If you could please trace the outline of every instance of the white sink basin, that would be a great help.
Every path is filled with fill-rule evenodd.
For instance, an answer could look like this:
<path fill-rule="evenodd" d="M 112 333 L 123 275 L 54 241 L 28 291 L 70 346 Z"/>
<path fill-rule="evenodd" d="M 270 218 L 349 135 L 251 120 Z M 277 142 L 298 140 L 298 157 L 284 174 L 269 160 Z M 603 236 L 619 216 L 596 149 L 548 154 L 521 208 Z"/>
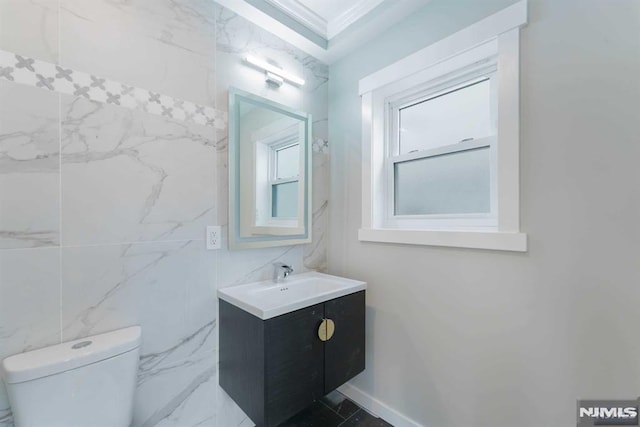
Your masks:
<path fill-rule="evenodd" d="M 218 290 L 217 294 L 219 298 L 240 308 L 264 320 L 294 311 L 303 308 L 366 289 L 366 283 L 325 274 L 313 272 L 288 276 L 282 283 L 275 283 L 271 280 L 247 284 Z"/>

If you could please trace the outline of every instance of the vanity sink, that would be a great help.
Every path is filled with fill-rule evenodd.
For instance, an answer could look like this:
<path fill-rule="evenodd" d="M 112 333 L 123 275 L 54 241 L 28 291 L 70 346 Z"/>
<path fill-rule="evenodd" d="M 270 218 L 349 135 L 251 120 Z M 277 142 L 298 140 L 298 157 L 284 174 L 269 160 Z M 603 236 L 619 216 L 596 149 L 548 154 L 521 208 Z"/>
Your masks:
<path fill-rule="evenodd" d="M 250 418 L 257 427 L 277 427 L 313 403 L 353 378 L 365 369 L 366 283 L 314 272 L 292 275 L 290 265 L 274 263 L 274 279 L 218 290 L 219 306 L 219 383 L 222 388 Z"/>
<path fill-rule="evenodd" d="M 271 280 L 262 281 L 218 290 L 218 297 L 223 300 L 244 310 L 263 320 L 265 320 L 300 309 L 364 290 L 367 283 L 315 272 L 310 272 L 289 276 L 284 281 L 276 283 Z"/>

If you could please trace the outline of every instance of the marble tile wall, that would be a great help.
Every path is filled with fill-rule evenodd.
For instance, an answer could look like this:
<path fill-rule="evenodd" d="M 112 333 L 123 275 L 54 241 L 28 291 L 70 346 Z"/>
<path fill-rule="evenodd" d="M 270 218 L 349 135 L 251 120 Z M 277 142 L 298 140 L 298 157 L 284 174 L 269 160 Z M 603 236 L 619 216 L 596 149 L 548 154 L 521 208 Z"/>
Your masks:
<path fill-rule="evenodd" d="M 328 187 L 327 98 L 328 67 L 209 0 L 134 0 L 125 2 L 101 0 L 0 0 L 0 52 L 31 59 L 58 74 L 57 66 L 87 78 L 103 78 L 113 86 L 136 88 L 144 94 L 158 94 L 166 102 L 183 101 L 209 110 L 214 121 L 190 120 L 180 113 L 169 115 L 141 106 L 110 103 L 100 90 L 87 97 L 59 87 L 55 75 L 42 77 L 53 79 L 51 88 L 33 82 L 0 77 L 0 357 L 133 324 L 143 325 L 143 341 L 133 426 L 249 426 L 254 425 L 217 385 L 217 288 L 268 278 L 274 261 L 290 262 L 297 271 L 325 269 Z M 314 123 L 314 239 L 310 245 L 238 251 L 205 251 L 204 225 L 221 224 L 226 237 L 227 211 L 227 87 L 234 86 L 313 113 Z M 308 80 L 304 88 L 286 85 L 277 90 L 267 87 L 261 73 L 243 64 L 242 58 L 249 53 L 273 60 Z M 0 384 L 0 427 L 13 426 L 11 412 L 4 388 Z"/>

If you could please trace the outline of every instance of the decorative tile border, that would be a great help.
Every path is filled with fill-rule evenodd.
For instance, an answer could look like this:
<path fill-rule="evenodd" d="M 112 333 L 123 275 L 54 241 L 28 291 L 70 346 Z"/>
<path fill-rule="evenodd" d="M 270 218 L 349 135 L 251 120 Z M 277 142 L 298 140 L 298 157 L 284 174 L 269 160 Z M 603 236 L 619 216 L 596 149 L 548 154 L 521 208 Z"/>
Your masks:
<path fill-rule="evenodd" d="M 142 110 L 148 113 L 169 118 L 222 129 L 226 128 L 227 113 L 213 108 L 174 98 L 147 90 L 123 84 L 115 81 L 74 70 L 64 68 L 54 64 L 0 50 L 0 79 L 2 79 L 88 99 L 93 101 L 120 106 L 126 108 Z"/>

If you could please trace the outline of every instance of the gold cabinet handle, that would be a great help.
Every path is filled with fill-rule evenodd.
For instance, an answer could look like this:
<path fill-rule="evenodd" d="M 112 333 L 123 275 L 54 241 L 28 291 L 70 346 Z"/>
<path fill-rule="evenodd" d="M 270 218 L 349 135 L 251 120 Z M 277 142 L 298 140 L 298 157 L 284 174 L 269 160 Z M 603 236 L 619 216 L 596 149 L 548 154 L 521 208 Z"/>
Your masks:
<path fill-rule="evenodd" d="M 333 320 L 329 319 L 323 319 L 318 330 L 318 336 L 320 340 L 324 342 L 330 340 L 334 334 L 335 330 L 335 324 Z"/>

